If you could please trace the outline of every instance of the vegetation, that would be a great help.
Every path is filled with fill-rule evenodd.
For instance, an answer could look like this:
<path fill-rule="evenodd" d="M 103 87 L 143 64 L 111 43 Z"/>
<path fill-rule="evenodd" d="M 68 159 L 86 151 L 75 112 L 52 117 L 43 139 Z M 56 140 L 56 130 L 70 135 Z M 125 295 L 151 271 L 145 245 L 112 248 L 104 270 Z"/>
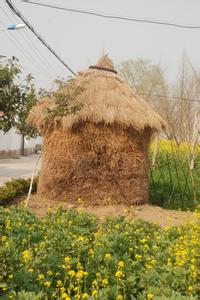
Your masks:
<path fill-rule="evenodd" d="M 159 143 L 155 166 L 151 167 L 149 175 L 150 181 L 150 199 L 151 203 L 170 209 L 180 209 L 185 210 L 187 209 L 194 210 L 200 202 L 200 147 L 198 144 L 195 148 L 195 153 L 192 153 L 191 144 L 183 143 L 177 145 L 175 141 L 161 140 Z M 150 161 L 153 152 L 154 144 L 151 144 Z M 195 154 L 194 167 L 191 169 L 191 161 L 194 157 Z"/>
<path fill-rule="evenodd" d="M 4 130 L 4 133 L 8 132 L 12 127 L 16 128 L 18 133 L 22 135 L 24 141 L 24 137 L 36 137 L 38 133 L 35 129 L 30 126 L 26 124 L 26 119 L 33 105 L 35 105 L 37 101 L 37 98 L 34 84 L 33 83 L 33 77 L 29 73 L 23 83 L 18 83 L 20 77 L 21 71 L 21 67 L 15 57 L 11 59 L 2 62 L 0 57 L 0 130 Z M 22 154 L 24 154 L 24 142 L 22 145 Z"/>
<path fill-rule="evenodd" d="M 18 197 L 25 194 L 26 193 L 28 193 L 30 184 L 30 179 L 24 179 L 21 178 L 17 179 L 12 179 L 12 180 L 7 182 L 1 187 L 0 188 L 0 205 L 7 205 L 9 204 Z M 32 192 L 36 191 L 37 185 L 37 177 L 35 177 L 33 183 Z"/>
<path fill-rule="evenodd" d="M 70 114 L 74 114 L 81 109 L 81 105 L 78 100 L 81 94 L 84 90 L 85 89 L 81 86 L 76 87 L 73 80 L 71 80 L 66 83 L 65 81 L 61 80 L 55 80 L 55 84 L 56 83 L 58 87 L 58 91 L 53 93 L 53 95 L 55 98 L 55 104 L 53 108 L 47 110 L 47 117 L 49 120 L 53 120 L 55 118 L 63 117 L 68 115 Z"/>
<path fill-rule="evenodd" d="M 140 221 L 129 222 L 121 218 L 109 219 L 100 221 L 93 216 L 73 210 L 66 211 L 60 208 L 49 212 L 44 219 L 37 219 L 33 214 L 22 208 L 0 208 L 0 265 L 0 287 L 1 295 L 6 299 L 108 299 L 200 299 L 199 275 L 200 265 L 200 223 L 174 228 L 160 228 L 155 225 Z"/>
<path fill-rule="evenodd" d="M 135 60 L 128 60 L 121 63 L 118 67 L 119 73 L 126 82 L 142 97 L 167 121 L 168 127 L 166 133 L 167 138 L 176 140 L 177 144 L 184 142 L 195 144 L 197 141 L 199 126 L 198 118 L 200 110 L 199 102 L 200 82 L 200 72 L 192 64 L 188 57 L 184 54 L 181 62 L 179 71 L 174 82 L 169 81 L 166 76 L 166 68 L 159 64 L 153 64 L 152 61 L 146 60 L 140 58 Z"/>

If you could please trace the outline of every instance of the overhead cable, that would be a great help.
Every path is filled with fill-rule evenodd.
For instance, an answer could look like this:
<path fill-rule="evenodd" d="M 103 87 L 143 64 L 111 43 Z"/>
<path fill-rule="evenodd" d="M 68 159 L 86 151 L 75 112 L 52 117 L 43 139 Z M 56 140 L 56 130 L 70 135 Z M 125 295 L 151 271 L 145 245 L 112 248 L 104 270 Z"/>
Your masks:
<path fill-rule="evenodd" d="M 169 99 L 179 100 L 193 102 L 200 102 L 200 99 L 184 98 L 186 97 L 178 96 L 180 97 L 176 96 L 169 96 L 158 94 L 142 93 L 137 93 L 137 94 L 142 96 L 157 97 Z"/>
<path fill-rule="evenodd" d="M 37 2 L 29 0 L 22 0 L 22 2 L 23 2 L 36 5 L 55 9 L 65 11 L 76 13 L 84 14 L 103 18 L 111 19 L 115 19 L 125 21 L 137 22 L 144 23 L 159 25 L 167 26 L 185 29 L 200 29 L 200 25 L 191 25 L 175 23 L 168 21 L 161 21 L 157 20 L 145 19 L 135 18 L 122 16 L 114 15 L 103 13 L 92 11 L 76 9 L 58 6 L 56 5 L 39 2 Z"/>
<path fill-rule="evenodd" d="M 29 45 L 27 50 L 24 43 L 22 43 L 21 39 L 17 39 L 15 36 L 15 34 L 13 35 L 9 33 L 7 33 L 7 34 L 8 39 L 12 39 L 15 46 L 19 51 L 19 52 L 23 53 L 24 57 L 26 58 L 29 63 L 31 58 L 31 60 L 35 70 L 39 70 L 37 69 L 40 68 L 42 73 L 46 74 L 48 77 L 50 73 L 52 77 L 51 70 L 49 74 L 48 70 L 47 72 L 48 64 L 47 67 L 43 66 L 43 63 L 40 63 L 41 56 L 42 55 L 38 56 L 38 53 L 34 53 L 37 55 L 33 56 L 31 51 L 36 52 L 34 48 L 33 48 L 30 43 L 30 47 Z M 1 7 L 2 11 L 8 20 L 12 25 L 13 21 L 12 18 L 10 16 L 2 6 Z M 22 31 L 19 31 L 19 34 L 22 35 Z M 27 43 L 25 39 L 24 38 L 25 43 Z M 16 21 L 18 21 L 17 19 Z M 22 37 L 24 37 L 23 35 Z"/>
<path fill-rule="evenodd" d="M 51 47 L 43 38 L 34 28 L 30 23 L 21 13 L 13 4 L 11 0 L 5 0 L 8 5 L 13 12 L 23 21 L 32 32 L 41 42 L 61 63 L 74 75 L 76 75 L 76 74 L 64 61 Z"/>

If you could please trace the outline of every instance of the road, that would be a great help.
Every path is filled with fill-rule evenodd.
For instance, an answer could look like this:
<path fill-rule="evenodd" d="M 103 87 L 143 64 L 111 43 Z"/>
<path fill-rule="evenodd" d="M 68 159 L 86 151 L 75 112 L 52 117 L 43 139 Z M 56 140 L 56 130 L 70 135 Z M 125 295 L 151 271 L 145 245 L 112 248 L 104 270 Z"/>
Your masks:
<path fill-rule="evenodd" d="M 18 159 L 12 158 L 14 159 L 0 159 L 0 186 L 2 186 L 5 182 L 10 180 L 12 178 L 26 178 L 31 177 L 36 164 L 38 160 L 39 156 L 38 154 L 33 154 L 35 155 L 27 156 L 23 156 Z M 39 163 L 36 173 L 37 173 L 40 167 Z"/>

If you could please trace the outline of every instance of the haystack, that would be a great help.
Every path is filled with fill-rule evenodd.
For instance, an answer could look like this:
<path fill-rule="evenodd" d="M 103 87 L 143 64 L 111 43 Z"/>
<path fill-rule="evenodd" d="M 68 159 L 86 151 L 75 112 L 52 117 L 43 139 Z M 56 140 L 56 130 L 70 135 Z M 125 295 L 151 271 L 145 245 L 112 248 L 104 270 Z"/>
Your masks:
<path fill-rule="evenodd" d="M 159 115 L 153 111 L 148 104 L 131 90 L 125 82 L 119 77 L 114 69 L 112 61 L 106 55 L 100 59 L 97 65 L 79 73 L 58 92 L 62 99 L 59 103 L 56 94 L 43 100 L 33 109 L 28 118 L 28 122 L 39 130 L 43 136 L 43 147 L 42 166 L 38 186 L 38 194 L 53 199 L 68 201 L 76 201 L 79 197 L 84 203 L 92 205 L 116 203 L 122 204 L 140 204 L 148 202 L 148 149 L 152 134 L 160 131 L 165 127 L 165 123 Z"/>

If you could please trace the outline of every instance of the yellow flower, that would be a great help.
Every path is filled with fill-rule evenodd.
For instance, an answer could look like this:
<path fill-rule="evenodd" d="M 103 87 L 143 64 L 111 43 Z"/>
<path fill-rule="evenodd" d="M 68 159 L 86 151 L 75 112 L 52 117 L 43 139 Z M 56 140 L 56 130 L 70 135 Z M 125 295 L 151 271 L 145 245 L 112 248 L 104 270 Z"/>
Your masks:
<path fill-rule="evenodd" d="M 92 258 L 94 255 L 94 251 L 91 247 L 91 249 L 89 249 L 88 253 Z"/>
<path fill-rule="evenodd" d="M 141 261 L 142 259 L 142 255 L 137 254 L 136 253 L 135 258 L 137 261 Z"/>
<path fill-rule="evenodd" d="M 75 271 L 74 270 L 70 270 L 68 273 L 70 276 L 71 277 L 73 278 L 75 275 Z"/>
<path fill-rule="evenodd" d="M 99 272 L 97 273 L 96 274 L 97 279 L 98 278 L 102 277 L 101 276 Z"/>
<path fill-rule="evenodd" d="M 152 293 L 148 293 L 147 296 L 147 300 L 152 300 L 153 298 L 153 294 Z"/>
<path fill-rule="evenodd" d="M 118 294 L 120 295 L 117 295 L 116 300 L 123 300 L 124 299 L 122 295 Z"/>
<path fill-rule="evenodd" d="M 45 286 L 50 287 L 51 286 L 51 282 L 49 281 L 45 281 L 44 284 Z"/>
<path fill-rule="evenodd" d="M 109 283 L 107 278 L 106 278 L 102 280 L 102 284 L 105 286 L 107 286 Z"/>
<path fill-rule="evenodd" d="M 28 271 L 30 273 L 34 272 L 35 271 L 31 268 L 29 268 Z"/>
<path fill-rule="evenodd" d="M 49 276 L 53 274 L 52 271 L 48 271 L 47 274 L 48 276 L 49 274 Z"/>
<path fill-rule="evenodd" d="M 86 293 L 83 293 L 82 298 L 83 299 L 87 300 L 89 297 L 90 296 Z"/>
<path fill-rule="evenodd" d="M 67 293 L 64 292 L 61 294 L 61 298 L 65 300 L 71 300 L 71 298 Z"/>
<path fill-rule="evenodd" d="M 62 286 L 62 281 L 61 280 L 57 280 L 57 282 L 56 286 L 58 287 Z"/>
<path fill-rule="evenodd" d="M 60 291 L 62 294 L 66 292 L 64 291 L 66 291 L 64 287 L 62 287 L 61 286 Z"/>
<path fill-rule="evenodd" d="M 106 261 L 107 260 L 111 260 L 112 256 L 110 253 L 106 253 L 105 256 Z"/>
<path fill-rule="evenodd" d="M 118 264 L 118 268 L 122 268 L 120 269 L 124 268 L 124 262 L 123 261 L 119 261 Z"/>
<path fill-rule="evenodd" d="M 31 258 L 31 254 L 29 250 L 26 250 L 22 252 L 22 258 L 26 264 Z"/>
<path fill-rule="evenodd" d="M 7 237 L 5 236 L 6 235 L 2 236 L 2 240 L 1 238 L 2 242 L 6 242 L 7 241 Z"/>
<path fill-rule="evenodd" d="M 97 280 L 95 280 L 97 279 L 93 280 L 92 285 L 94 286 L 98 286 Z"/>
<path fill-rule="evenodd" d="M 120 270 L 119 270 L 115 273 L 115 277 L 118 279 L 121 279 L 123 276 L 123 272 Z"/>
<path fill-rule="evenodd" d="M 84 271 L 83 270 L 79 270 L 76 274 L 76 278 L 79 280 L 83 278 L 84 274 Z"/>
<path fill-rule="evenodd" d="M 190 294 L 193 290 L 193 287 L 192 286 L 188 286 L 188 291 Z"/>
<path fill-rule="evenodd" d="M 69 264 L 71 260 L 70 257 L 66 256 L 68 257 L 65 257 L 64 261 L 65 259 L 65 263 Z"/>
<path fill-rule="evenodd" d="M 12 273 L 10 276 L 9 274 L 9 279 L 12 279 L 13 277 Z"/>
<path fill-rule="evenodd" d="M 93 290 L 92 292 L 92 296 L 95 297 L 98 295 L 98 291 L 97 290 Z"/>
<path fill-rule="evenodd" d="M 38 280 L 43 280 L 44 279 L 44 275 L 43 274 L 39 274 L 38 276 Z"/>

